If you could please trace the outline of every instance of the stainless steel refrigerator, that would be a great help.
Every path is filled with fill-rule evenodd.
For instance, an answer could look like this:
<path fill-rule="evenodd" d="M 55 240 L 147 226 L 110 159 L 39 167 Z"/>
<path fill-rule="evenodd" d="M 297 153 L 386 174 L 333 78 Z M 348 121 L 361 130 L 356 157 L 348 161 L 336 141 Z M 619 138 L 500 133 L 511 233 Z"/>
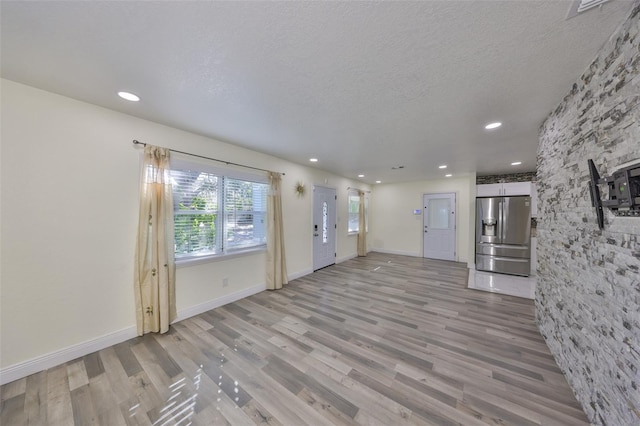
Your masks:
<path fill-rule="evenodd" d="M 487 271 L 526 276 L 530 275 L 530 262 L 531 198 L 527 196 L 514 196 L 512 197 L 495 197 L 477 198 L 476 207 L 476 270 Z"/>

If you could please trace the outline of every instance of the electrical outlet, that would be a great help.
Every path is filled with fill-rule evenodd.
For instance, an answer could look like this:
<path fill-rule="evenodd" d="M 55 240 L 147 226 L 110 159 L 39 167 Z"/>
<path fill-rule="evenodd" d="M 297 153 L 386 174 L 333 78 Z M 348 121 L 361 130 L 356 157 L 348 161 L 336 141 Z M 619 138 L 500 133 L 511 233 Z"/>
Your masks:
<path fill-rule="evenodd" d="M 228 286 L 229 282 L 229 281 L 228 277 L 224 277 L 222 280 L 222 286 L 223 288 Z"/>

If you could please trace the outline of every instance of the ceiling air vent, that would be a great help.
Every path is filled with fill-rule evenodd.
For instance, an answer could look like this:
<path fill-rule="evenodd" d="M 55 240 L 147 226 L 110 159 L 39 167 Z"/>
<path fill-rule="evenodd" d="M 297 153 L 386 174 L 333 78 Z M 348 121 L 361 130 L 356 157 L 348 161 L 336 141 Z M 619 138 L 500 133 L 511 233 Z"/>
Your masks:
<path fill-rule="evenodd" d="M 575 0 L 571 5 L 566 18 L 567 19 L 577 16 L 577 15 L 595 7 L 599 6 L 605 3 L 610 0 Z"/>

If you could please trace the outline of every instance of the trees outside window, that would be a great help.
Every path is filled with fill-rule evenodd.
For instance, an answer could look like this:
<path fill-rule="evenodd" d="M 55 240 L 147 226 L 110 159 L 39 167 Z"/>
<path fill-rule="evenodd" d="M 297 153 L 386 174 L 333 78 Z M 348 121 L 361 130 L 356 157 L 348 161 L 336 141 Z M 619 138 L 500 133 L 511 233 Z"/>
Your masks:
<path fill-rule="evenodd" d="M 177 260 L 196 257 L 218 255 L 236 250 L 266 245 L 266 204 L 267 184 L 223 175 L 195 169 L 177 168 L 171 170 L 174 205 L 175 255 Z"/>

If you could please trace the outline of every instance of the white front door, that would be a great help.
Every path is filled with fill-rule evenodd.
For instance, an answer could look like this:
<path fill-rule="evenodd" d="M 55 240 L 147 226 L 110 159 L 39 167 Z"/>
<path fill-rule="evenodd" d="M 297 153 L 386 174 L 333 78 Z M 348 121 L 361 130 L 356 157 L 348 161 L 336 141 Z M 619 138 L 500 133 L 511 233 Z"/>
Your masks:
<path fill-rule="evenodd" d="M 315 186 L 314 191 L 313 223 L 312 227 L 313 237 L 313 271 L 317 270 L 333 264 L 335 264 L 336 252 L 336 189 L 330 188 Z"/>
<path fill-rule="evenodd" d="M 428 258 L 446 260 L 455 260 L 456 224 L 455 207 L 456 209 L 455 193 L 447 193 L 443 194 L 424 194 L 423 199 L 424 210 L 423 219 L 424 224 L 423 257 Z"/>

